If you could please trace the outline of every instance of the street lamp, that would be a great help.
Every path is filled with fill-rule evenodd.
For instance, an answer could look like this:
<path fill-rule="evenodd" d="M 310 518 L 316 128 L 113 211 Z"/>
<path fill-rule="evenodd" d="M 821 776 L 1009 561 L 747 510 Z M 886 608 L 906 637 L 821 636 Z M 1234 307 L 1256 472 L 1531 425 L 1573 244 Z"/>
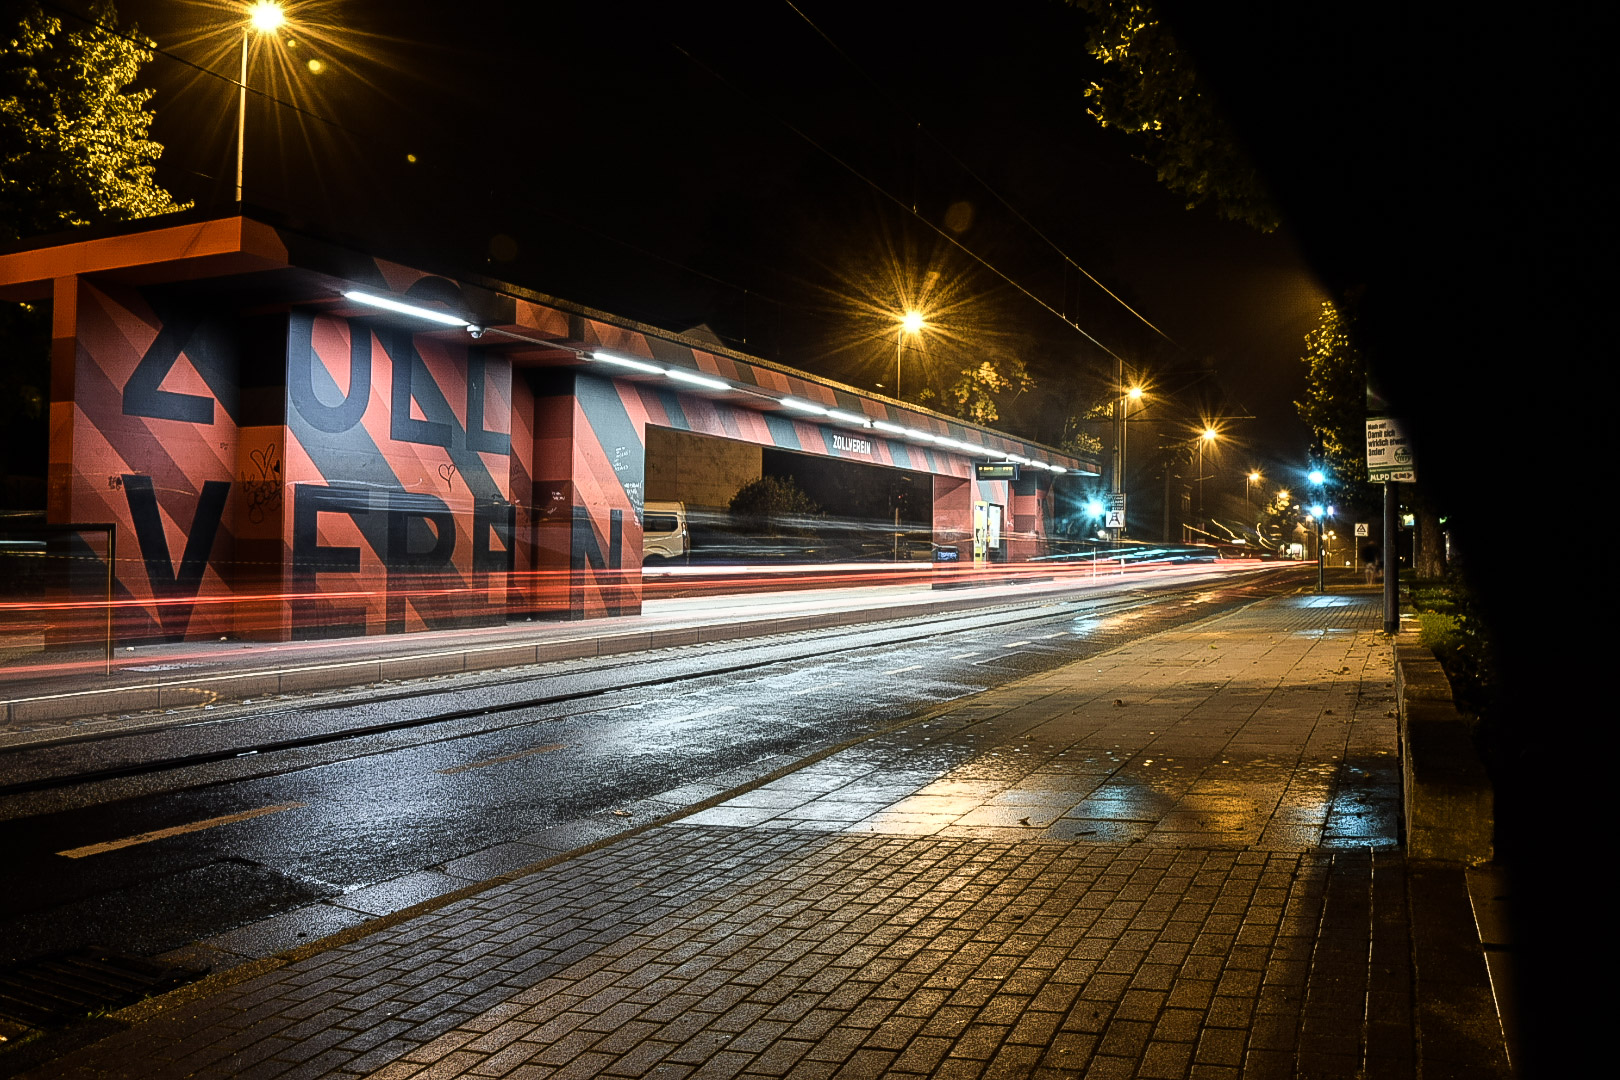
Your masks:
<path fill-rule="evenodd" d="M 1323 518 L 1330 509 L 1318 502 L 1311 506 L 1309 512 L 1316 524 L 1316 537 L 1318 578 L 1316 592 L 1321 593 L 1325 592 L 1324 573 L 1325 560 L 1323 547 L 1322 526 Z M 1321 469 L 1312 469 L 1307 476 L 1307 480 L 1319 497 L 1326 482 L 1326 475 Z"/>
<path fill-rule="evenodd" d="M 1124 498 L 1127 474 L 1126 459 L 1129 408 L 1132 402 L 1140 402 L 1145 394 L 1140 386 L 1123 387 L 1123 361 L 1121 361 L 1121 395 L 1118 401 L 1119 415 L 1119 428 L 1118 453 L 1115 460 L 1115 490 L 1120 496 L 1121 510 L 1128 514 L 1128 500 Z M 1123 537 L 1126 531 L 1123 516 L 1118 536 Z"/>
<path fill-rule="evenodd" d="M 1257 470 L 1253 470 L 1246 476 L 1246 512 L 1252 514 L 1253 510 L 1252 503 L 1252 494 L 1253 486 L 1262 480 L 1262 474 Z"/>
<path fill-rule="evenodd" d="M 900 319 L 897 337 L 895 399 L 901 399 L 901 360 L 905 334 L 916 334 L 926 327 L 925 317 L 921 312 L 914 310 L 907 310 Z"/>
<path fill-rule="evenodd" d="M 243 200 L 243 184 L 245 141 L 245 116 L 247 101 L 247 82 L 250 39 L 253 33 L 272 33 L 286 23 L 285 16 L 280 6 L 272 0 L 257 0 L 248 10 L 248 20 L 243 29 L 239 87 L 238 132 L 235 195 L 236 202 L 240 204 Z"/>
<path fill-rule="evenodd" d="M 1205 447 L 1212 444 L 1217 438 L 1218 434 L 1214 428 L 1206 426 L 1199 438 L 1198 491 L 1198 514 L 1200 523 L 1199 527 L 1201 532 L 1207 533 L 1207 523 L 1204 516 L 1203 492 L 1204 484 L 1204 457 Z"/>

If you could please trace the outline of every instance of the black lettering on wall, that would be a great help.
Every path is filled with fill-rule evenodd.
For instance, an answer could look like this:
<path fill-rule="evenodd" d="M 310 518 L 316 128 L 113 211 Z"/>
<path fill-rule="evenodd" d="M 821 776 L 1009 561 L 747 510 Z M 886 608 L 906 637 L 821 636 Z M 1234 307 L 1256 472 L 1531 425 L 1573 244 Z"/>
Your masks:
<path fill-rule="evenodd" d="M 437 497 L 420 493 L 390 492 L 388 504 L 388 526 L 385 565 L 390 572 L 421 572 L 443 569 L 450 564 L 456 544 L 456 533 L 453 515 L 448 505 Z"/>
<path fill-rule="evenodd" d="M 292 568 L 296 577 L 331 572 L 357 572 L 361 569 L 359 547 L 321 546 L 318 540 L 317 516 L 321 513 L 344 513 L 352 516 L 370 513 L 369 492 L 307 484 L 294 484 L 293 504 Z"/>
<path fill-rule="evenodd" d="M 496 572 L 511 571 L 515 566 L 515 551 L 513 543 L 516 521 L 516 506 L 508 502 L 480 502 L 475 505 L 473 532 L 473 571 L 478 572 Z M 501 545 L 502 550 L 493 550 L 490 541 L 492 535 Z"/>
<path fill-rule="evenodd" d="M 334 406 L 321 401 L 315 391 L 315 365 L 320 363 L 314 353 L 312 337 L 314 318 L 308 312 L 292 312 L 289 322 L 288 351 L 288 394 L 294 408 L 312 428 L 331 434 L 347 431 L 360 422 L 369 400 L 372 374 L 371 332 L 364 324 L 352 323 L 350 327 L 350 356 L 348 392 L 342 403 Z"/>
<path fill-rule="evenodd" d="M 576 617 L 583 615 L 583 575 L 587 565 L 594 572 L 606 572 L 600 583 L 607 613 L 611 615 L 623 614 L 626 606 L 623 601 L 624 585 L 621 573 L 623 542 L 623 522 L 621 509 L 609 510 L 609 537 L 606 558 L 597 542 L 587 508 L 575 506 L 573 510 L 570 551 L 570 609 Z"/>
<path fill-rule="evenodd" d="M 151 476 L 135 474 L 122 476 L 123 486 L 151 590 L 158 601 L 158 619 L 166 638 L 180 639 L 186 631 L 195 598 L 200 588 L 212 546 L 217 535 L 231 483 L 227 481 L 205 481 L 187 531 L 187 539 L 178 570 L 174 568 Z"/>
<path fill-rule="evenodd" d="M 394 330 L 379 334 L 391 361 L 392 371 L 390 418 L 390 437 L 396 440 L 450 448 L 452 426 L 446 422 L 414 419 L 410 414 L 413 399 L 423 408 L 424 415 L 431 415 L 426 397 L 427 388 L 431 387 L 439 401 L 443 401 L 442 391 L 437 385 L 416 350 L 409 332 Z M 415 388 L 419 382 L 425 393 L 418 395 Z"/>
<path fill-rule="evenodd" d="M 510 452 L 510 438 L 508 434 L 486 431 L 483 426 L 484 422 L 486 399 L 486 358 L 481 352 L 474 350 L 469 352 L 467 360 L 467 387 L 466 432 L 468 449 L 473 451 L 506 454 Z"/>
<path fill-rule="evenodd" d="M 339 488 L 308 484 L 295 484 L 293 496 L 293 579 L 302 590 L 313 590 L 315 574 L 329 572 L 359 572 L 361 564 L 359 547 L 321 546 L 318 539 L 318 514 L 323 513 L 343 513 L 356 517 L 370 512 L 370 493 L 365 490 Z M 305 640 L 364 634 L 366 630 L 366 608 L 362 605 L 342 605 L 308 595 L 294 596 L 291 605 L 294 639 Z"/>
<path fill-rule="evenodd" d="M 121 412 L 125 415 L 212 425 L 214 416 L 214 398 L 199 395 L 183 394 L 161 389 L 161 384 L 172 369 L 199 324 L 197 318 L 177 315 L 165 319 L 155 338 L 137 364 L 123 390 Z"/>

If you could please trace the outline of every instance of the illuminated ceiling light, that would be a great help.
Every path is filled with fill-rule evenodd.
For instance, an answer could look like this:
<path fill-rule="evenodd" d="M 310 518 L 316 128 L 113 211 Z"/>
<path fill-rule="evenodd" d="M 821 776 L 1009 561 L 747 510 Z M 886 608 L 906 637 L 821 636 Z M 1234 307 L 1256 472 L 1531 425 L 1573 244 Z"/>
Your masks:
<path fill-rule="evenodd" d="M 865 427 L 872 427 L 872 422 L 865 417 L 835 409 L 829 409 L 826 414 L 828 418 L 843 423 Z"/>
<path fill-rule="evenodd" d="M 713 390 L 732 390 L 731 384 L 722 380 L 679 368 L 670 368 L 664 372 L 669 378 L 679 381 Z"/>
<path fill-rule="evenodd" d="M 1049 465 L 1048 468 L 1055 473 L 1066 473 L 1068 470 L 1064 467 L 1053 465 Z"/>
<path fill-rule="evenodd" d="M 908 438 L 925 442 L 936 443 L 940 441 L 938 436 L 928 432 L 912 428 L 903 428 L 903 434 Z"/>
<path fill-rule="evenodd" d="M 641 360 L 601 351 L 594 351 L 589 355 L 592 360 L 606 363 L 649 374 L 661 375 L 666 373 L 663 368 Z"/>
<path fill-rule="evenodd" d="M 806 400 L 793 397 L 783 397 L 777 403 L 789 409 L 815 415 L 827 415 L 828 411 L 825 407 Z"/>
<path fill-rule="evenodd" d="M 907 429 L 901 426 L 885 421 L 874 421 L 872 425 L 875 429 L 889 433 L 899 435 L 905 435 Z"/>
<path fill-rule="evenodd" d="M 454 327 L 468 327 L 472 325 L 464 318 L 393 299 L 350 289 L 342 294 L 348 299 L 357 303 Z"/>

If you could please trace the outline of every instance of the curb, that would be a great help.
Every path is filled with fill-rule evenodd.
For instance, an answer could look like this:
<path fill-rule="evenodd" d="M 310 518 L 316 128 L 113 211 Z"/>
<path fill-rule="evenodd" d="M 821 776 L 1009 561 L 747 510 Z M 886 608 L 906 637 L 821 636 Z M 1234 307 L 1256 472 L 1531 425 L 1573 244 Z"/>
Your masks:
<path fill-rule="evenodd" d="M 1399 635 L 1394 644 L 1403 776 L 1403 798 L 1408 856 L 1414 859 L 1454 861 L 1476 866 L 1493 860 L 1494 791 L 1472 737 L 1469 724 L 1455 706 L 1450 685 L 1439 661 L 1410 632 Z"/>

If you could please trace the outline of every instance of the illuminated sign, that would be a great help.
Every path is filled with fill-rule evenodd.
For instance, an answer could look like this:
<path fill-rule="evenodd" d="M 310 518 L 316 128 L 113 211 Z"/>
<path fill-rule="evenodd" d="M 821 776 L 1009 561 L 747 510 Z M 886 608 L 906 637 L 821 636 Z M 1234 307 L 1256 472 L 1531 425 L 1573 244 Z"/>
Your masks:
<path fill-rule="evenodd" d="M 873 448 L 871 442 L 865 439 L 839 434 L 832 434 L 832 445 L 834 450 L 871 455 Z"/>
<path fill-rule="evenodd" d="M 1002 462 L 998 463 L 975 463 L 975 478 L 979 480 L 1015 480 L 1019 478 L 1019 465 L 1014 462 Z"/>

